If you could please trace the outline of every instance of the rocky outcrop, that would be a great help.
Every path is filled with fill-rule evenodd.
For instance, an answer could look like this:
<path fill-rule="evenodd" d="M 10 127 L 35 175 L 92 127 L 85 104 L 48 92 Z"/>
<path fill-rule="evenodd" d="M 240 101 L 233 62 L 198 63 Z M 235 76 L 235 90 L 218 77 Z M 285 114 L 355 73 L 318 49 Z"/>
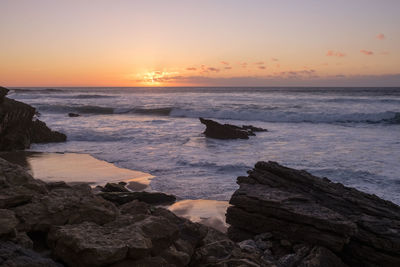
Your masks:
<path fill-rule="evenodd" d="M 10 99 L 5 97 L 8 92 L 8 90 L 0 86 L 0 151 L 16 150 L 21 149 L 29 148 L 30 144 L 33 143 L 62 142 L 66 140 L 66 136 L 63 134 L 49 129 L 44 122 L 34 118 L 37 111 L 31 106 L 21 102 Z"/>
<path fill-rule="evenodd" d="M 134 200 L 138 200 L 150 204 L 163 204 L 172 203 L 176 201 L 176 197 L 174 196 L 159 192 L 150 192 L 142 191 L 140 192 L 107 192 L 99 193 L 99 196 L 118 205 L 121 205 L 130 202 Z"/>
<path fill-rule="evenodd" d="M 259 266 L 263 264 L 262 255 L 256 251 L 251 252 L 243 250 L 225 235 L 213 229 L 177 216 L 165 209 L 152 206 L 142 201 L 158 203 L 158 197 L 171 198 L 166 195 L 162 195 L 140 192 L 128 192 L 137 193 L 135 198 L 117 206 L 94 193 L 89 186 L 83 184 L 72 186 L 62 182 L 45 183 L 34 179 L 21 167 L 0 159 L 0 265 L 5 266 L 155 266 L 237 266 L 241 264 L 248 266 Z M 127 194 L 127 192 L 111 192 L 101 194 Z M 31 249 L 41 253 L 47 257 L 40 256 Z"/>
<path fill-rule="evenodd" d="M 267 131 L 268 130 L 248 125 L 244 125 L 241 127 L 229 124 L 221 124 L 215 121 L 202 118 L 199 118 L 201 123 L 206 125 L 206 129 L 204 133 L 207 137 L 219 139 L 247 139 L 251 136 L 254 136 L 256 131 L 257 132 Z"/>
<path fill-rule="evenodd" d="M 259 234 L 268 233 L 278 240 L 284 240 L 292 254 L 296 254 L 294 247 L 301 245 L 315 248 L 308 252 L 315 256 L 324 258 L 328 255 L 334 254 L 346 263 L 352 266 L 396 266 L 400 264 L 400 207 L 388 201 L 383 200 L 374 195 L 366 194 L 355 189 L 346 187 L 339 183 L 334 183 L 326 178 L 321 179 L 306 172 L 287 168 L 273 162 L 258 162 L 247 177 L 238 177 L 237 183 L 241 186 L 233 195 L 230 202 L 233 206 L 229 207 L 227 213 L 227 221 L 231 226 L 228 231 L 229 236 L 233 239 L 238 241 L 255 238 Z"/>

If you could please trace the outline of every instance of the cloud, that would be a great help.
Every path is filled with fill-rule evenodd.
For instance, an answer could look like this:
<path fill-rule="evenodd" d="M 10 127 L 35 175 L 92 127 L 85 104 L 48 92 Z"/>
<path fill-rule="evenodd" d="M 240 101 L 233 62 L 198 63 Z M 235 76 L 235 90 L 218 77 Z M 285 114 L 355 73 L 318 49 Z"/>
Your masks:
<path fill-rule="evenodd" d="M 224 67 L 224 69 L 229 70 L 233 68 L 231 67 L 227 66 L 229 67 Z"/>
<path fill-rule="evenodd" d="M 220 69 L 212 67 L 208 67 L 207 70 L 208 71 L 215 72 L 219 72 L 220 70 Z"/>
<path fill-rule="evenodd" d="M 244 62 L 242 63 L 238 63 L 240 64 L 242 68 L 246 68 L 248 64 L 249 63 Z"/>
<path fill-rule="evenodd" d="M 380 33 L 375 37 L 379 40 L 384 40 L 385 39 L 385 35 L 382 33 Z"/>
<path fill-rule="evenodd" d="M 258 76 L 226 77 L 193 76 L 180 76 L 180 75 L 161 78 L 159 81 L 173 85 L 192 86 L 253 86 L 257 87 L 280 86 L 294 86 L 349 87 L 361 87 L 365 86 L 384 87 L 395 87 L 400 86 L 400 73 L 395 74 L 375 75 L 348 75 L 346 76 L 341 74 L 330 76 L 319 76 L 314 73 L 308 74 L 301 73 L 305 71 L 292 71 L 290 72 L 285 72 L 275 73 L 274 75 Z"/>
<path fill-rule="evenodd" d="M 230 63 L 225 61 L 221 61 L 220 63 L 224 65 L 230 65 Z"/>
<path fill-rule="evenodd" d="M 280 61 L 276 58 L 273 58 L 272 56 L 271 61 L 277 62 L 278 61 Z"/>
<path fill-rule="evenodd" d="M 360 50 L 361 53 L 365 55 L 368 55 L 369 56 L 374 54 L 373 51 L 366 50 L 362 49 L 364 50 Z"/>
<path fill-rule="evenodd" d="M 191 71 L 195 71 L 198 69 L 194 67 L 188 67 L 190 68 L 186 68 L 186 70 Z"/>
<path fill-rule="evenodd" d="M 326 56 L 339 57 L 345 57 L 346 55 L 346 54 L 341 52 L 332 50 L 328 50 L 326 54 Z"/>
<path fill-rule="evenodd" d="M 253 64 L 258 65 L 264 65 L 265 63 L 266 62 L 258 61 L 260 62 L 256 62 Z"/>
<path fill-rule="evenodd" d="M 265 70 L 267 68 L 264 66 L 258 66 L 258 70 L 259 69 Z"/>

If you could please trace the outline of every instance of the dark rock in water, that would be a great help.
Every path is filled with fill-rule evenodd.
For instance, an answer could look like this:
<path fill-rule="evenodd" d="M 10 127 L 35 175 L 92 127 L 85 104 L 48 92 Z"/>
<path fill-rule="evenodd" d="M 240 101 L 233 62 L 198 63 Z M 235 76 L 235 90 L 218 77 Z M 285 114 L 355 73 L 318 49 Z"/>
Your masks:
<path fill-rule="evenodd" d="M 171 203 L 176 201 L 176 197 L 172 195 L 167 194 L 158 192 L 149 192 L 144 191 L 140 192 L 105 192 L 97 194 L 107 200 L 112 202 L 118 205 L 124 204 L 134 200 L 138 200 L 150 204 L 162 204 Z"/>
<path fill-rule="evenodd" d="M 267 132 L 268 130 L 263 128 L 257 127 L 250 125 L 243 125 L 242 128 L 249 131 L 254 132 Z"/>
<path fill-rule="evenodd" d="M 7 241 L 0 241 L 0 266 L 7 267 L 60 267 L 64 266 L 58 263 L 49 258 L 46 258 L 35 252 L 29 249 L 24 248 L 11 242 Z"/>
<path fill-rule="evenodd" d="M 202 118 L 199 118 L 201 123 L 206 125 L 206 129 L 204 134 L 208 137 L 219 139 L 247 139 L 251 136 L 254 136 L 256 131 L 268 131 L 265 129 L 259 128 L 249 125 L 241 127 L 229 124 L 221 124 L 215 121 Z"/>
<path fill-rule="evenodd" d="M 0 151 L 5 150 L 15 150 L 29 148 L 31 143 L 62 142 L 66 140 L 66 136 L 64 134 L 50 130 L 45 123 L 38 120 L 33 120 L 37 110 L 31 106 L 21 102 L 10 99 L 5 96 L 8 90 L 2 87 L 0 89 Z"/>
<path fill-rule="evenodd" d="M 362 266 L 399 266 L 400 260 L 400 207 L 388 201 L 383 200 L 374 195 L 367 194 L 351 188 L 313 176 L 307 172 L 287 168 L 273 162 L 258 162 L 247 177 L 238 177 L 237 183 L 241 186 L 233 195 L 230 202 L 233 206 L 229 207 L 227 213 L 227 222 L 231 225 L 227 233 L 233 240 L 240 240 L 246 237 L 268 232 L 281 239 L 289 240 L 289 244 L 302 243 L 324 247 L 334 253 L 349 265 Z M 313 253 L 322 259 L 330 256 L 323 250 L 318 250 Z"/>
<path fill-rule="evenodd" d="M 129 192 L 129 191 L 125 186 L 121 184 L 111 183 L 107 183 L 102 190 L 104 192 Z"/>
<path fill-rule="evenodd" d="M 33 143 L 43 143 L 58 142 L 62 142 L 66 141 L 66 135 L 62 133 L 55 131 L 50 130 L 46 125 L 45 123 L 39 120 L 33 120 L 31 124 L 30 133 L 30 142 Z"/>
<path fill-rule="evenodd" d="M 68 116 L 71 117 L 79 117 L 80 115 L 76 113 L 68 113 Z"/>

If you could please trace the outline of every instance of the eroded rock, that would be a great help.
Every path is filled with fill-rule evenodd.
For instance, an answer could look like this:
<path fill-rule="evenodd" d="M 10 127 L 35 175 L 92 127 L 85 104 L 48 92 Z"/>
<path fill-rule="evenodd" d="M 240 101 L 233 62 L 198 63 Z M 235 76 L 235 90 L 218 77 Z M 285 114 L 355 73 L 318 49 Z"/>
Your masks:
<path fill-rule="evenodd" d="M 4 87 L 0 87 L 0 151 L 16 150 L 21 149 L 29 148 L 30 144 L 33 143 L 62 142 L 66 140 L 66 136 L 63 134 L 49 129 L 44 122 L 34 118 L 36 111 L 33 107 L 24 103 L 10 99 L 4 96 L 9 92 Z"/>
<path fill-rule="evenodd" d="M 316 177 L 304 171 L 300 171 L 284 167 L 274 162 L 258 162 L 247 177 L 238 177 L 239 188 L 233 195 L 230 202 L 233 206 L 229 207 L 227 213 L 227 221 L 231 226 L 227 233 L 232 239 L 241 240 L 245 237 L 252 236 L 266 232 L 270 232 L 276 237 L 287 240 L 291 243 L 305 243 L 324 247 L 338 255 L 349 265 L 379 266 L 394 266 L 400 262 L 400 207 L 390 202 L 328 180 Z"/>
<path fill-rule="evenodd" d="M 204 133 L 207 137 L 219 139 L 247 139 L 251 136 L 255 136 L 255 132 L 267 131 L 268 130 L 249 125 L 245 125 L 241 127 L 229 124 L 221 124 L 215 121 L 202 118 L 199 118 L 201 123 L 206 125 L 206 129 Z"/>

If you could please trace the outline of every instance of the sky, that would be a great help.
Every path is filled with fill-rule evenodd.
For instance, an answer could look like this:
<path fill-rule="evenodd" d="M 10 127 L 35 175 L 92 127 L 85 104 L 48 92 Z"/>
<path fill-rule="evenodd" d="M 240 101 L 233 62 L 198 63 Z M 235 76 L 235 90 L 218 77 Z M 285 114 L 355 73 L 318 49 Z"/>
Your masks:
<path fill-rule="evenodd" d="M 145 0 L 0 0 L 0 85 L 12 87 L 67 86 L 400 86 L 400 1 L 396 0 L 223 0 Z"/>

